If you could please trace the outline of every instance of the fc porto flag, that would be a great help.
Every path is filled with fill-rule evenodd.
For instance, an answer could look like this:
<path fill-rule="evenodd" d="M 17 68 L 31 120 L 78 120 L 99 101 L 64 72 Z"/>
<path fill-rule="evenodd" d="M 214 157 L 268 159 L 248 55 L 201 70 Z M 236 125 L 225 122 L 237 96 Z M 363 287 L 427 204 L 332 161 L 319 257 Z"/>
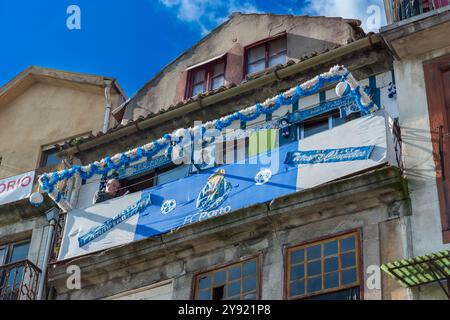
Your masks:
<path fill-rule="evenodd" d="M 231 214 L 235 211 L 260 203 L 264 203 L 280 197 L 338 179 L 390 161 L 388 149 L 390 136 L 384 114 L 373 114 L 349 122 L 327 131 L 266 151 L 238 162 L 198 171 L 184 178 L 107 201 L 85 208 L 78 208 L 68 213 L 59 259 L 63 260 L 162 234 L 176 231 L 183 227 L 215 217 Z M 79 192 L 81 197 L 92 197 L 96 188 L 86 183 Z M 132 170 L 142 170 L 140 166 Z"/>

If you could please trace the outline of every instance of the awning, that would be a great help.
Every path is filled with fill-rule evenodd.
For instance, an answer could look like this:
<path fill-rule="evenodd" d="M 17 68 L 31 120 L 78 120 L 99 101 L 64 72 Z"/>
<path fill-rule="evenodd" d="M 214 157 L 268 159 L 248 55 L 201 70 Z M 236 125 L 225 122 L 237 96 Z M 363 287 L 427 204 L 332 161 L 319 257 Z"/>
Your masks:
<path fill-rule="evenodd" d="M 209 59 L 196 64 L 191 66 L 184 70 L 184 71 L 188 71 L 196 68 L 206 64 L 213 61 L 223 58 L 227 53 L 224 53 Z"/>
<path fill-rule="evenodd" d="M 447 250 L 422 256 L 420 256 L 410 259 L 400 260 L 383 264 L 381 267 L 382 270 L 393 277 L 401 284 L 406 287 L 414 287 L 430 283 L 439 282 L 442 288 L 444 289 L 440 282 L 446 280 L 450 279 L 450 251 Z M 447 295 L 448 297 L 448 292 L 444 290 Z"/>

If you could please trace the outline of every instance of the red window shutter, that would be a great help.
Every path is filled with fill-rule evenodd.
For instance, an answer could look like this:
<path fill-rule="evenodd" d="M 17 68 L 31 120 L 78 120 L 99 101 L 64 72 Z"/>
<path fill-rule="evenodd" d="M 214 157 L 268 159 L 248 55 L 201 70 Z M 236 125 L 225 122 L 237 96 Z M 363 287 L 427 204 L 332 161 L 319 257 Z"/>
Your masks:
<path fill-rule="evenodd" d="M 428 106 L 430 127 L 433 149 L 433 154 L 436 170 L 436 176 L 437 184 L 444 243 L 450 243 L 450 134 L 450 88 L 450 60 L 450 56 L 444 56 L 424 63 L 424 69 Z M 443 137 L 441 138 L 438 129 L 442 127 Z M 443 161 L 441 159 L 442 155 Z"/>

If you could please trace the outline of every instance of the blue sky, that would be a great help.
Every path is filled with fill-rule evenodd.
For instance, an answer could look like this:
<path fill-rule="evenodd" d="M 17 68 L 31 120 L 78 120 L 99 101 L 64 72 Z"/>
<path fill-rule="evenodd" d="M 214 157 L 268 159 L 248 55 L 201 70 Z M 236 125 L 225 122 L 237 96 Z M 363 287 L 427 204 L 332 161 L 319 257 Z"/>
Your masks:
<path fill-rule="evenodd" d="M 0 87 L 6 83 L 28 66 L 35 65 L 71 71 L 110 76 L 116 78 L 130 97 L 162 68 L 180 54 L 193 45 L 212 29 L 227 19 L 230 13 L 237 11 L 248 13 L 304 14 L 358 18 L 363 21 L 366 31 L 377 31 L 367 22 L 374 12 L 373 5 L 382 10 L 382 0 L 231 0 L 225 1 L 213 0 L 42 0 L 0 0 L 0 28 L 1 32 L 0 69 Z M 66 20 L 70 15 L 65 12 L 70 5 L 77 5 L 81 11 L 81 29 L 69 30 L 66 25 Z M 384 13 L 380 12 L 381 19 L 377 25 L 385 23 Z M 367 13 L 368 8 L 373 10 Z"/>

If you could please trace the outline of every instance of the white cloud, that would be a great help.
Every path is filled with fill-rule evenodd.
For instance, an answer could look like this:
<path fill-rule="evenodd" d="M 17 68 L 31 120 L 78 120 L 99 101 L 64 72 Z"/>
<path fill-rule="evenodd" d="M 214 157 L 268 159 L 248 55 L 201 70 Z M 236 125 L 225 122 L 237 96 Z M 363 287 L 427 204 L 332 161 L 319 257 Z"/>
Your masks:
<path fill-rule="evenodd" d="M 304 8 L 303 13 L 311 15 L 320 15 L 332 17 L 341 17 L 345 18 L 358 19 L 362 21 L 362 26 L 366 31 L 375 31 L 385 24 L 384 6 L 382 0 L 307 0 Z"/>
<path fill-rule="evenodd" d="M 233 12 L 251 13 L 255 13 L 259 12 L 258 8 L 248 1 L 241 3 L 237 0 L 225 1 L 222 2 L 217 0 L 159 0 L 163 5 L 169 8 L 173 8 L 175 10 L 178 20 L 186 22 L 195 23 L 199 28 L 202 35 L 206 35 L 213 28 L 227 20 L 229 15 Z"/>
<path fill-rule="evenodd" d="M 283 4 L 279 3 L 274 3 L 287 14 L 302 14 L 350 18 L 362 20 L 362 26 L 366 32 L 371 31 L 375 31 L 385 24 L 385 19 L 383 7 L 383 0 L 305 0 L 304 2 L 299 0 L 290 0 Z M 232 12 L 252 13 L 259 13 L 261 12 L 252 0 L 240 1 L 236 0 L 158 0 L 162 5 L 173 10 L 179 20 L 185 22 L 192 23 L 198 28 L 202 35 L 206 35 L 213 28 L 227 20 L 229 16 Z"/>

